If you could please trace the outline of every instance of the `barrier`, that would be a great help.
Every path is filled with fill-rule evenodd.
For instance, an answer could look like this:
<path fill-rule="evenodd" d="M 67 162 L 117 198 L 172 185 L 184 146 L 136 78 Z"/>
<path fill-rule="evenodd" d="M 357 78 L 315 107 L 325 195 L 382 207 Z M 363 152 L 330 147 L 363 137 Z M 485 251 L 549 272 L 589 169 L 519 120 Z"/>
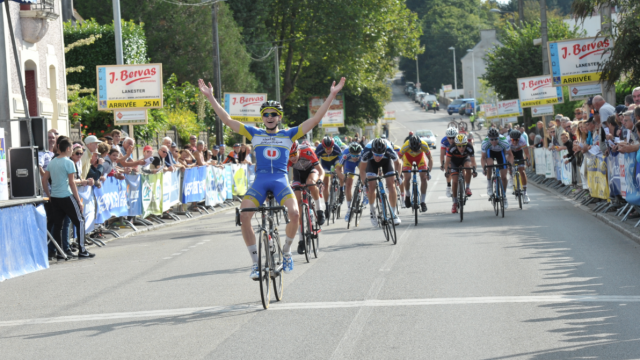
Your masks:
<path fill-rule="evenodd" d="M 607 178 L 607 166 L 602 154 L 594 155 L 589 153 L 585 153 L 585 160 L 587 172 L 587 180 L 591 197 L 608 200 L 610 196 L 609 185 Z"/>
<path fill-rule="evenodd" d="M 0 208 L 0 282 L 14 277 L 49 268 L 48 261 L 46 215 L 43 206 L 20 205 L 6 208 Z"/>
<path fill-rule="evenodd" d="M 163 192 L 162 188 L 163 182 L 163 176 L 162 172 L 157 174 L 145 174 L 140 176 L 141 188 L 142 215 L 145 218 L 151 215 L 162 215 L 162 210 Z"/>

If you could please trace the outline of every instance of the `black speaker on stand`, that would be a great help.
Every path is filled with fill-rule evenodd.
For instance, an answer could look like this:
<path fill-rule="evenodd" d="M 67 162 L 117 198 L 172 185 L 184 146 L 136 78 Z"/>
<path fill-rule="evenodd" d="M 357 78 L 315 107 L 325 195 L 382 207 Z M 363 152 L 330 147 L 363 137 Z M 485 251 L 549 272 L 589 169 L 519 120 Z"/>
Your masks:
<path fill-rule="evenodd" d="M 44 117 L 32 117 L 31 120 L 31 126 L 35 144 L 34 142 L 33 146 L 37 147 L 37 151 L 44 151 L 48 149 L 48 138 L 47 134 L 48 130 L 47 119 Z M 27 128 L 27 119 L 20 119 L 19 123 L 20 125 L 20 141 L 21 147 L 27 147 L 30 145 L 28 129 Z"/>
<path fill-rule="evenodd" d="M 10 148 L 8 154 L 10 177 L 10 190 L 11 198 L 33 198 L 39 196 L 37 182 L 39 178 L 38 167 L 38 151 L 36 147 L 20 147 L 18 148 Z"/>

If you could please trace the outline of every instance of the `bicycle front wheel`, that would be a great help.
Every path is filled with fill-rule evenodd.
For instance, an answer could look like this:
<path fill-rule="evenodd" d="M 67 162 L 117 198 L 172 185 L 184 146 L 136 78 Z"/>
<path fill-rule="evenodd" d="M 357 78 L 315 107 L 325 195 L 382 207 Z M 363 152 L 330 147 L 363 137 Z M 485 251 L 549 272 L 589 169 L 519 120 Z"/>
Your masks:
<path fill-rule="evenodd" d="M 367 195 L 362 191 L 362 187 L 358 192 L 359 193 L 358 198 L 355 209 L 356 209 L 355 220 L 355 227 L 358 227 L 360 217 L 361 217 L 364 206 L 362 204 L 363 200 L 363 196 Z"/>
<path fill-rule="evenodd" d="M 413 185 L 413 193 L 412 195 L 413 199 L 412 206 L 414 214 L 414 226 L 417 226 L 418 222 L 418 211 L 419 213 L 417 206 L 419 198 L 418 193 L 417 185 L 415 182 Z"/>
<path fill-rule="evenodd" d="M 311 230 L 311 243 L 313 248 L 314 258 L 318 258 L 319 246 L 320 227 L 318 226 L 317 221 L 317 217 L 314 217 L 315 228 Z"/>
<path fill-rule="evenodd" d="M 351 209 L 350 207 L 349 215 L 347 219 L 347 223 L 348 223 L 347 229 L 349 229 L 352 218 L 354 217 L 357 210 L 358 205 L 357 205 L 359 197 L 358 189 L 356 188 L 352 198 Z"/>
<path fill-rule="evenodd" d="M 308 263 L 310 262 L 311 242 L 311 226 L 309 208 L 307 204 L 303 204 L 302 209 L 302 214 L 303 218 L 302 224 L 303 238 L 305 254 L 305 258 Z"/>
<path fill-rule="evenodd" d="M 274 229 L 273 237 L 273 246 L 271 249 L 271 253 L 272 255 L 271 260 L 274 267 L 271 273 L 272 274 L 272 278 L 274 293 L 276 300 L 279 301 L 282 299 L 283 287 L 283 278 L 282 273 L 283 259 L 283 255 L 278 232 L 277 229 Z"/>
<path fill-rule="evenodd" d="M 268 309 L 270 302 L 270 262 L 271 256 L 269 247 L 268 233 L 264 230 L 260 232 L 258 247 L 258 266 L 260 273 L 260 286 L 261 298 L 264 309 Z"/>
<path fill-rule="evenodd" d="M 498 178 L 497 185 L 497 191 L 498 189 L 500 195 L 498 199 L 499 199 L 499 206 L 503 219 L 504 217 L 504 204 L 505 196 L 501 181 L 501 178 Z"/>
<path fill-rule="evenodd" d="M 464 180 L 460 181 L 460 180 L 458 182 L 458 205 L 460 217 L 460 222 L 464 221 L 463 220 L 464 215 L 464 211 L 465 193 Z M 462 174 L 459 174 L 459 179 L 460 179 L 462 178 Z"/>
<path fill-rule="evenodd" d="M 495 215 L 498 216 L 499 214 L 499 203 L 498 205 L 499 197 L 499 193 L 497 189 L 498 188 L 497 185 L 494 185 L 494 193 L 492 201 L 494 208 Z M 497 180 L 494 180 L 494 184 L 497 184 Z"/>
<path fill-rule="evenodd" d="M 520 177 L 519 173 L 517 171 L 516 174 L 516 178 L 515 176 L 517 186 L 516 195 L 518 199 L 519 204 L 519 208 L 522 209 L 522 201 L 523 193 L 521 188 Z"/>
<path fill-rule="evenodd" d="M 388 199 L 385 195 L 384 199 L 386 206 L 390 211 L 389 212 L 389 217 L 386 221 L 386 226 L 387 232 L 389 237 L 395 246 L 397 244 L 397 240 L 395 228 L 395 224 L 393 220 L 393 213 Z"/>

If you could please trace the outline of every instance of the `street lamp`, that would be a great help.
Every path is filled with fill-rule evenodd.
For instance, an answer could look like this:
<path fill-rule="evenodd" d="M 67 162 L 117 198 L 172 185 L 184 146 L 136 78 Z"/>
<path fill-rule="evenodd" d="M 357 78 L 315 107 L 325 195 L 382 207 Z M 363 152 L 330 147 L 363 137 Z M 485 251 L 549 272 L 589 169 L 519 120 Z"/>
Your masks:
<path fill-rule="evenodd" d="M 455 53 L 455 49 L 453 46 L 447 49 L 453 51 L 453 57 L 454 75 L 454 85 L 456 92 L 456 97 L 458 96 L 457 87 L 457 77 L 456 62 Z"/>
<path fill-rule="evenodd" d="M 478 99 L 476 97 L 476 85 L 475 66 L 475 62 L 474 53 L 473 49 L 468 49 L 467 52 L 472 54 L 472 62 L 473 86 L 473 95 L 474 99 Z"/>

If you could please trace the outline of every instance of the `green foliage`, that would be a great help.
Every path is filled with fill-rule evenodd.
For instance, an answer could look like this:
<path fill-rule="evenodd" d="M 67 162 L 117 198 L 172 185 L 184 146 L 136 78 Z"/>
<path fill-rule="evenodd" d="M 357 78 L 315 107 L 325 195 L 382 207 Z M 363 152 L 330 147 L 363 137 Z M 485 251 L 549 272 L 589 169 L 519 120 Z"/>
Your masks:
<path fill-rule="evenodd" d="M 170 128 L 175 126 L 178 132 L 179 136 L 183 143 L 188 143 L 191 134 L 196 134 L 202 130 L 203 128 L 202 124 L 198 122 L 197 114 L 185 107 L 178 106 L 167 110 L 166 111 L 168 121 L 167 124 Z"/>
<path fill-rule="evenodd" d="M 84 71 L 77 73 L 68 73 L 67 78 L 67 84 L 78 84 L 84 88 L 96 88 L 96 65 L 116 65 L 115 48 L 115 39 L 113 23 L 106 25 L 101 25 L 92 19 L 81 24 L 79 23 L 74 27 L 70 22 L 64 23 L 64 38 L 65 44 L 72 44 L 88 38 L 93 34 L 96 38 L 92 44 L 70 49 L 65 55 L 66 65 L 70 67 L 84 66 Z M 141 64 L 149 62 L 147 57 L 145 36 L 142 24 L 136 24 L 132 21 L 122 21 L 123 49 L 124 63 L 129 64 Z M 101 35 L 98 39 L 97 35 Z"/>

